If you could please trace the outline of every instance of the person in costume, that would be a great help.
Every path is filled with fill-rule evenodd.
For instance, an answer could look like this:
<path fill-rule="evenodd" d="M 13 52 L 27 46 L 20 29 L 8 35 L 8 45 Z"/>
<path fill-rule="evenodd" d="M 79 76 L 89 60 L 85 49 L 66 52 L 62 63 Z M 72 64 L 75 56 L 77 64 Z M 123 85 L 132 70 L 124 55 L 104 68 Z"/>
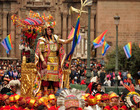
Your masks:
<path fill-rule="evenodd" d="M 34 90 L 33 92 L 35 96 L 39 90 L 41 85 L 41 81 L 42 81 L 42 85 L 44 90 L 44 95 L 47 94 L 48 87 L 50 86 L 54 87 L 54 89 L 56 92 L 59 86 L 60 88 L 62 81 L 62 68 L 65 58 L 66 55 L 65 52 L 63 45 L 64 44 L 70 43 L 73 39 L 74 38 L 71 38 L 67 40 L 60 39 L 58 36 L 53 34 L 54 28 L 53 30 L 54 25 L 52 24 L 51 26 L 49 22 L 46 22 L 44 26 L 43 35 L 43 36 L 39 38 L 36 48 L 35 55 L 35 65 L 37 66 L 38 74 L 37 78 L 36 78 L 34 83 L 38 85 L 38 87 L 34 88 Z"/>
<path fill-rule="evenodd" d="M 1 94 L 6 94 L 6 93 L 11 91 L 10 88 L 10 84 L 9 83 L 10 79 L 8 78 L 3 78 L 4 82 L 3 82 L 1 90 Z"/>
<path fill-rule="evenodd" d="M 4 105 L 1 109 L 1 110 L 10 109 L 9 102 L 9 96 L 6 94 L 4 94 L 2 98 L 2 100 L 4 103 Z"/>
<path fill-rule="evenodd" d="M 118 110 L 119 109 L 118 105 L 119 106 L 118 102 L 119 104 L 119 96 L 114 92 L 110 92 L 110 105 L 112 106 L 111 109 L 112 110 Z M 118 104 L 116 105 L 114 105 L 114 106 L 111 104 L 116 103 Z"/>
<path fill-rule="evenodd" d="M 110 98 L 109 94 L 105 93 L 101 96 L 101 98 L 103 103 L 108 103 L 109 105 L 109 98 Z M 103 107 L 103 110 L 110 110 L 110 106 L 108 105 L 107 105 Z"/>
<path fill-rule="evenodd" d="M 48 102 L 49 102 L 48 106 L 48 110 L 58 110 L 57 106 L 56 105 L 56 100 L 57 100 L 54 94 L 50 94 L 48 97 Z"/>
<path fill-rule="evenodd" d="M 29 99 L 27 102 L 27 109 L 32 110 L 36 109 L 37 108 L 37 104 L 35 99 Z"/>
<path fill-rule="evenodd" d="M 95 106 L 97 103 L 96 98 L 94 96 L 90 95 L 87 99 L 84 95 L 84 97 L 82 96 L 85 101 L 85 106 L 83 110 L 96 110 L 96 106 Z"/>
<path fill-rule="evenodd" d="M 2 94 L 0 94 L 0 109 L 1 109 L 3 105 L 2 100 Z"/>
<path fill-rule="evenodd" d="M 102 94 L 98 93 L 95 94 L 96 101 L 97 99 L 96 110 L 101 110 L 101 107 L 99 106 L 102 99 L 101 98 Z"/>
<path fill-rule="evenodd" d="M 57 106 L 59 106 L 61 107 L 57 109 L 59 110 L 82 110 L 83 107 L 84 109 L 85 103 L 84 99 L 82 99 L 82 96 L 81 91 L 78 90 L 74 88 L 70 90 L 66 89 L 68 90 L 65 90 L 61 91 L 61 92 L 58 98 L 57 99 Z"/>
<path fill-rule="evenodd" d="M 9 95 L 19 94 L 20 96 L 20 84 L 21 84 L 19 80 L 12 80 L 8 83 L 10 84 L 11 91 L 6 94 L 8 95 L 11 96 Z"/>
<path fill-rule="evenodd" d="M 9 101 L 10 109 L 17 110 L 18 108 L 16 104 L 15 95 L 11 95 L 9 98 Z"/>
<path fill-rule="evenodd" d="M 138 107 L 138 105 L 140 102 L 140 91 L 136 89 L 135 88 L 133 84 L 131 83 L 133 82 L 130 82 L 130 86 L 129 86 L 125 84 L 123 86 L 126 88 L 122 90 L 121 100 L 125 103 L 125 106 L 120 107 L 122 108 L 122 109 L 123 110 L 123 109 L 124 108 L 128 108 L 126 109 L 131 110 L 131 108 L 132 108 L 136 109 L 134 108 Z"/>
<path fill-rule="evenodd" d="M 17 104 L 19 104 L 18 100 L 20 99 L 20 95 L 16 94 L 14 95 L 15 103 L 14 105 L 17 107 L 20 106 Z"/>
<path fill-rule="evenodd" d="M 21 97 L 18 99 L 18 103 L 19 107 L 18 110 L 27 110 L 25 109 L 26 107 L 26 102 L 25 98 Z"/>

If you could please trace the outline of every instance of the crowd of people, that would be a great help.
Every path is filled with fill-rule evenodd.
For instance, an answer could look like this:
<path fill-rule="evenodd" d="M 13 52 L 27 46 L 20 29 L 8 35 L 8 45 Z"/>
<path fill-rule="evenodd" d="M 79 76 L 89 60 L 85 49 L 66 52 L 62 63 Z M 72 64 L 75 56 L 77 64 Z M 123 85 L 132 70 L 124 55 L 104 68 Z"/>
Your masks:
<path fill-rule="evenodd" d="M 105 68 L 105 62 L 103 58 L 99 61 L 101 62 L 94 61 L 90 61 L 91 75 L 91 79 L 96 76 L 98 77 L 98 81 L 104 86 L 114 86 L 115 84 L 115 71 L 106 72 L 104 68 Z M 80 84 L 82 85 L 87 83 L 85 83 L 86 79 L 86 68 L 87 62 L 83 60 L 73 60 L 71 66 L 70 82 L 72 84 Z M 126 84 L 128 84 L 127 77 L 128 74 L 130 74 L 128 70 L 124 71 L 118 71 L 118 75 L 117 77 L 118 81 L 118 85 L 121 86 L 125 83 Z M 134 85 L 135 83 L 135 81 L 131 75 L 128 76 L 130 76 L 133 83 Z"/>
<path fill-rule="evenodd" d="M 1 90 L 0 99 L 0 110 L 128 110 L 135 109 L 139 108 L 140 99 L 139 94 L 140 94 L 139 90 L 135 90 L 133 80 L 131 75 L 128 71 L 124 72 L 119 72 L 120 79 L 119 85 L 123 85 L 126 89 L 123 90 L 121 94 L 117 94 L 111 91 L 108 94 L 100 88 L 104 85 L 105 86 L 113 86 L 115 82 L 114 81 L 114 72 L 106 73 L 104 69 L 105 64 L 103 58 L 100 63 L 93 61 L 90 62 L 91 70 L 91 82 L 88 86 L 85 92 L 83 94 L 80 90 L 72 89 L 62 89 L 64 90 L 59 89 L 54 93 L 50 93 L 42 97 L 38 97 L 34 98 L 30 97 L 24 97 L 20 96 L 20 89 L 21 65 L 21 61 L 0 61 L 0 92 Z M 79 60 L 76 63 L 75 60 L 73 60 L 71 66 L 70 83 L 75 84 L 85 84 L 86 76 L 85 77 L 86 69 L 86 62 Z M 67 69 L 69 65 L 66 64 Z M 127 98 L 130 97 L 129 99 Z"/>

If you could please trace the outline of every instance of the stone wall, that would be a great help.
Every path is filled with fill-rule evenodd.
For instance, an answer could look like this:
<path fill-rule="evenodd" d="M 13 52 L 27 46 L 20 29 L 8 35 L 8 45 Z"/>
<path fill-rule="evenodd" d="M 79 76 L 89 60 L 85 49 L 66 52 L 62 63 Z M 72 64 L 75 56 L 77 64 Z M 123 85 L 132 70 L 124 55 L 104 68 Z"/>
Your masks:
<path fill-rule="evenodd" d="M 120 22 L 118 28 L 118 37 L 119 45 L 123 45 L 123 46 L 127 44 L 127 43 L 131 41 L 136 43 L 140 43 L 140 2 L 135 2 L 137 1 L 132 2 L 126 1 L 108 1 L 102 0 L 97 2 L 97 7 L 96 30 L 96 37 L 101 34 L 101 33 L 107 29 L 108 30 L 107 34 L 105 38 L 105 40 L 111 44 L 111 45 L 115 50 L 116 42 L 116 27 L 114 23 L 114 17 L 117 13 L 120 17 Z M 102 49 L 101 47 L 97 49 L 97 57 L 100 58 L 102 57 L 101 54 Z M 113 50 L 110 47 L 109 51 Z"/>

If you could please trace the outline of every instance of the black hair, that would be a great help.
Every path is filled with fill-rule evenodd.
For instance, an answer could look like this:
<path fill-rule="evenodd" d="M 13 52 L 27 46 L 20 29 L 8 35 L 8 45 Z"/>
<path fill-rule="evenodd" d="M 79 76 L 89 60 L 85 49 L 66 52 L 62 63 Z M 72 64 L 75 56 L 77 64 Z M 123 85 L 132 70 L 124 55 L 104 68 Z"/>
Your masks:
<path fill-rule="evenodd" d="M 45 35 L 42 36 L 47 36 L 48 40 L 49 40 L 47 33 L 47 28 L 45 28 Z M 53 34 L 54 30 L 53 28 L 49 28 L 51 29 L 51 33 Z M 52 40 L 52 35 L 50 37 Z M 55 37 L 54 39 L 56 40 Z"/>
<path fill-rule="evenodd" d="M 39 110 L 43 110 L 46 106 L 45 105 L 41 105 L 36 109 Z"/>

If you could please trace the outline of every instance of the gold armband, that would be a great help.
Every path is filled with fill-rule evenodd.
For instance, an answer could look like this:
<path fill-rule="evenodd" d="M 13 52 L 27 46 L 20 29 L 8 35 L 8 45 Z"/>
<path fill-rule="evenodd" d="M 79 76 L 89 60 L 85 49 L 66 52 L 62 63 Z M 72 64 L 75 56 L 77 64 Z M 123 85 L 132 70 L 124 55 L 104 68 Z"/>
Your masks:
<path fill-rule="evenodd" d="M 39 47 L 39 49 L 41 52 L 44 51 L 45 46 L 44 42 L 40 42 Z"/>
<path fill-rule="evenodd" d="M 40 56 L 41 61 L 43 62 L 44 60 L 44 58 L 42 54 Z"/>

